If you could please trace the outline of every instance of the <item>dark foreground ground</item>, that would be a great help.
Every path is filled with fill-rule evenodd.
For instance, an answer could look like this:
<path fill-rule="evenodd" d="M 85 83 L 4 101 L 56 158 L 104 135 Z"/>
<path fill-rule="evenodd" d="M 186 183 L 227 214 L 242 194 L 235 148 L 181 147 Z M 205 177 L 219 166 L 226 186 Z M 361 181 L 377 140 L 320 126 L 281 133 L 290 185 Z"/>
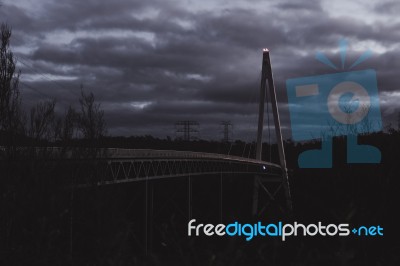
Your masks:
<path fill-rule="evenodd" d="M 334 165 L 332 169 L 297 169 L 297 157 L 300 152 L 319 145 L 315 143 L 296 145 L 290 142 L 285 144 L 290 173 L 290 181 L 294 210 L 291 216 L 283 214 L 274 203 L 257 218 L 252 217 L 251 208 L 253 177 L 244 175 L 215 175 L 190 177 L 192 204 L 189 210 L 189 179 L 185 177 L 164 180 L 80 189 L 68 187 L 69 181 L 58 180 L 75 171 L 69 166 L 68 170 L 62 165 L 54 166 L 46 156 L 33 158 L 27 154 L 12 158 L 3 157 L 1 162 L 0 205 L 0 265 L 298 265 L 400 265 L 399 212 L 400 140 L 399 132 L 361 137 L 360 142 L 376 145 L 382 151 L 382 163 L 375 165 L 346 165 L 345 138 L 334 139 Z M 384 237 L 293 237 L 284 242 L 276 238 L 259 237 L 247 242 L 243 237 L 187 237 L 187 224 L 189 216 L 202 223 L 228 223 L 236 221 L 247 223 L 256 221 L 269 222 L 281 220 L 289 222 L 318 223 L 348 223 L 355 226 L 379 225 L 384 228 Z M 254 146 L 237 141 L 233 145 L 206 141 L 182 142 L 144 137 L 140 138 L 112 138 L 104 139 L 102 146 L 133 148 L 175 149 L 226 153 L 231 149 L 231 154 L 252 156 Z M 272 146 L 272 161 L 276 161 L 276 149 Z M 152 201 L 146 201 L 146 185 L 148 200 L 153 192 Z M 266 155 L 268 160 L 269 146 L 265 145 Z M 148 214 L 151 208 L 153 215 Z"/>

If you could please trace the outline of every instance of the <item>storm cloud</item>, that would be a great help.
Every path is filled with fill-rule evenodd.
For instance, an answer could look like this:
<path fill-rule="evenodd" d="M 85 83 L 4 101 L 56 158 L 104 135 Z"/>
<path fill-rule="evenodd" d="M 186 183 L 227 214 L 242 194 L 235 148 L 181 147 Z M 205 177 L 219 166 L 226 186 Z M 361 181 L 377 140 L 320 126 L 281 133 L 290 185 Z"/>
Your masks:
<path fill-rule="evenodd" d="M 308 1 L 304 3 L 297 1 L 197 1 L 185 0 L 163 1 L 158 0 L 140 1 L 119 0 L 115 1 L 97 0 L 41 1 L 40 5 L 27 0 L 11 1 L 5 0 L 0 8 L 0 20 L 13 28 L 12 47 L 18 60 L 18 66 L 21 70 L 21 88 L 26 106 L 47 98 L 57 98 L 59 113 L 69 104 L 77 105 L 81 83 L 86 90 L 93 92 L 104 109 L 110 135 L 153 135 L 159 137 L 174 136 L 174 122 L 182 120 L 195 120 L 200 122 L 201 137 L 208 139 L 218 139 L 222 138 L 220 120 L 231 120 L 234 126 L 234 137 L 252 141 L 256 135 L 258 93 L 260 80 L 262 48 L 268 47 L 271 52 L 271 57 L 285 137 L 290 137 L 290 123 L 285 85 L 286 79 L 290 78 L 337 72 L 315 60 L 315 52 L 324 52 L 336 65 L 341 66 L 338 43 L 343 37 L 349 44 L 346 66 L 350 65 L 365 51 L 369 49 L 373 52 L 373 57 L 353 69 L 375 69 L 377 73 L 383 119 L 383 124 L 394 123 L 397 114 L 400 97 L 397 78 L 399 67 L 400 7 L 396 1 L 371 1 L 367 4 L 361 1 Z"/>

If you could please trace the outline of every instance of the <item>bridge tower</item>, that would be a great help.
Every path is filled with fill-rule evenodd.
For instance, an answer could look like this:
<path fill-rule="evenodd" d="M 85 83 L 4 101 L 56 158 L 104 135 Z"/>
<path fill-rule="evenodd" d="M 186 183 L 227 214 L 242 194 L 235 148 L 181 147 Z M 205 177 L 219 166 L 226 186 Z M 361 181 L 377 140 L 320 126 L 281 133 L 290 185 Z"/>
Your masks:
<path fill-rule="evenodd" d="M 254 179 L 253 204 L 253 215 L 257 215 L 260 214 L 260 210 L 259 193 L 261 188 L 265 192 L 266 192 L 271 201 L 275 201 L 274 197 L 278 191 L 283 188 L 286 200 L 286 206 L 288 211 L 291 212 L 292 206 L 288 177 L 283 141 L 281 130 L 279 114 L 273 77 L 269 50 L 264 47 L 263 51 L 261 80 L 260 89 L 259 107 L 258 126 L 257 135 L 256 158 L 258 160 L 262 160 L 262 141 L 264 121 L 264 106 L 266 99 L 267 93 L 269 93 L 269 97 L 272 107 L 276 140 L 279 156 L 279 162 L 282 169 L 282 178 L 278 181 L 280 184 L 272 194 L 268 189 L 268 183 L 275 182 L 257 175 L 256 175 Z"/>

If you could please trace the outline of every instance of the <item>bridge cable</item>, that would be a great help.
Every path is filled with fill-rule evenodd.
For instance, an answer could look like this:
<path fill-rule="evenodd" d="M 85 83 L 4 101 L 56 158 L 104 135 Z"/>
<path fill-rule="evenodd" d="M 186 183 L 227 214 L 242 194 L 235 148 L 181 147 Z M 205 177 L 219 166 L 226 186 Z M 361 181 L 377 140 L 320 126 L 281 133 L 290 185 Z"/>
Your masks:
<path fill-rule="evenodd" d="M 252 89 L 251 92 L 250 97 L 248 99 L 247 104 L 251 104 L 256 97 L 255 95 L 257 90 Z M 258 74 L 256 79 L 254 83 L 254 88 L 258 88 L 256 84 L 259 83 L 262 77 L 262 70 L 260 70 L 259 74 Z M 243 148 L 242 157 L 244 157 L 245 152 L 247 145 L 247 141 L 245 141 L 245 144 Z M 257 124 L 257 115 L 255 118 L 254 124 Z M 248 154 L 248 159 L 250 155 L 251 154 Z M 256 108 L 258 108 L 258 105 L 256 105 Z M 256 115 L 258 112 L 259 111 L 256 111 Z M 248 144 L 251 145 L 252 145 L 252 143 Z"/>
<path fill-rule="evenodd" d="M 243 149 L 242 156 L 240 157 L 244 157 L 245 152 L 247 144 L 247 143 L 246 141 Z"/>
<path fill-rule="evenodd" d="M 253 143 L 251 143 L 249 144 L 249 148 L 248 157 L 246 158 L 250 158 L 251 150 Z"/>
<path fill-rule="evenodd" d="M 258 82 L 260 82 L 262 78 L 262 68 L 259 73 L 258 80 Z M 257 125 L 258 123 L 258 118 L 256 115 L 254 123 L 255 124 Z M 256 139 L 249 145 L 253 145 L 253 143 L 256 148 L 256 143 L 257 139 Z M 259 106 L 257 104 L 256 106 L 256 114 L 258 114 L 258 110 Z M 249 157 L 247 158 L 250 158 L 250 154 L 249 152 Z M 256 89 L 259 90 L 259 88 Z M 260 95 L 259 96 L 260 98 Z M 265 99 L 264 100 L 265 102 Z"/>

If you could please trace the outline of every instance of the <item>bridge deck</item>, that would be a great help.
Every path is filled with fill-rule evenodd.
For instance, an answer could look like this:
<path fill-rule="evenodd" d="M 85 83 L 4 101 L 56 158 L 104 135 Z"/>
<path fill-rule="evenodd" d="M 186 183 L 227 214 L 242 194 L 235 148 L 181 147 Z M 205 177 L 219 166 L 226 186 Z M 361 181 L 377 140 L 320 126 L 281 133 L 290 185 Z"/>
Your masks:
<path fill-rule="evenodd" d="M 271 180 L 281 181 L 282 177 L 281 167 L 276 164 L 243 157 L 229 155 L 210 153 L 185 151 L 165 150 L 135 149 L 127 149 L 109 148 L 101 158 L 104 164 L 99 164 L 103 177 L 97 180 L 96 184 L 112 184 L 116 183 L 140 181 L 151 179 L 167 178 L 183 176 L 188 176 L 212 174 L 255 174 L 264 176 Z"/>
<path fill-rule="evenodd" d="M 200 175 L 217 174 L 253 174 L 265 177 L 269 180 L 282 180 L 282 171 L 279 165 L 272 163 L 243 157 L 221 154 L 199 152 L 168 150 L 134 149 L 128 149 L 112 148 L 93 150 L 86 148 L 37 147 L 33 148 L 25 147 L 19 147 L 22 149 L 27 149 L 27 153 L 38 158 L 47 158 L 48 162 L 58 169 L 59 176 L 63 176 L 67 177 L 72 170 L 76 178 L 75 183 L 79 185 L 91 185 L 95 184 L 99 185 L 148 180 L 153 179 Z"/>

